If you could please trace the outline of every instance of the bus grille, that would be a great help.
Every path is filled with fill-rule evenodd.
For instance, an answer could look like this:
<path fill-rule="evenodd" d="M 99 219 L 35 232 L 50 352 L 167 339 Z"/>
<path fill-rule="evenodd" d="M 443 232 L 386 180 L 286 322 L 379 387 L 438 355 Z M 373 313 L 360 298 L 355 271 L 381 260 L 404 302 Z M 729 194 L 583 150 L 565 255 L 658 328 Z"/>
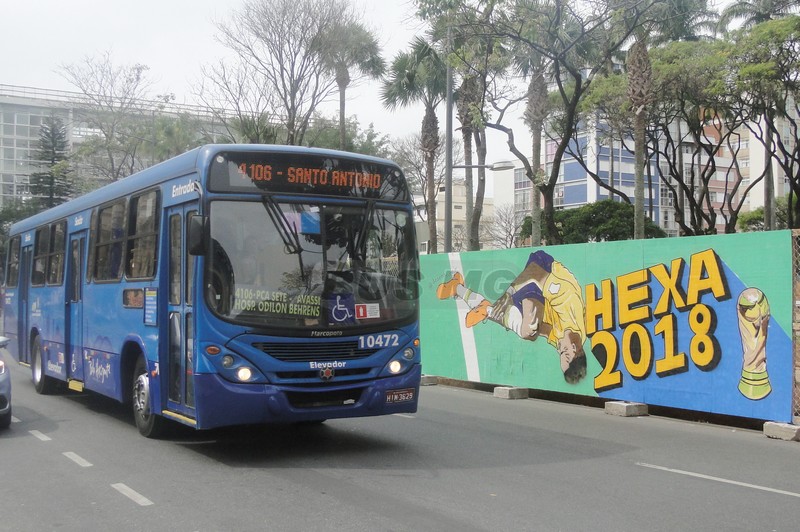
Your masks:
<path fill-rule="evenodd" d="M 357 340 L 349 342 L 328 342 L 308 344 L 258 342 L 251 345 L 278 360 L 289 362 L 299 362 L 337 360 L 354 360 L 368 357 L 376 353 L 379 349 L 359 349 Z"/>

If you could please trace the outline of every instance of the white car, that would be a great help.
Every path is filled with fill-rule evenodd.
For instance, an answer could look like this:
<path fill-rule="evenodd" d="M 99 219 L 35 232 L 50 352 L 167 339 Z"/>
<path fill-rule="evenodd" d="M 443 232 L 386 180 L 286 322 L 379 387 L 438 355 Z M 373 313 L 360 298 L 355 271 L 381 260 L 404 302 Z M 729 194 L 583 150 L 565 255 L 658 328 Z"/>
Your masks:
<path fill-rule="evenodd" d="M 8 428 L 11 422 L 12 411 L 11 404 L 11 380 L 10 371 L 0 354 L 0 429 Z M 4 348 L 8 343 L 10 339 L 0 336 L 0 348 Z"/>

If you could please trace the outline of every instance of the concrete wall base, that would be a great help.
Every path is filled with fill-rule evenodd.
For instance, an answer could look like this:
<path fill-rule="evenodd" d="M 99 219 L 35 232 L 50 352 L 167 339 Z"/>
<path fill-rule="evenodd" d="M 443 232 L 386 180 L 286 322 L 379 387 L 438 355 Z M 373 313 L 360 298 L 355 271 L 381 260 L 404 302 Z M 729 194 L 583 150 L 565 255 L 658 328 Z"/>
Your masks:
<path fill-rule="evenodd" d="M 605 414 L 627 417 L 646 416 L 648 415 L 648 405 L 641 403 L 633 403 L 621 401 L 609 401 L 605 403 Z"/>
<path fill-rule="evenodd" d="M 419 383 L 423 386 L 427 386 L 436 385 L 438 384 L 438 378 L 437 376 L 429 375 L 423 375 L 421 378 L 421 382 Z"/>
<path fill-rule="evenodd" d="M 529 396 L 529 392 L 527 388 L 509 387 L 495 387 L 493 392 L 493 396 L 497 398 L 506 399 L 527 399 Z"/>
<path fill-rule="evenodd" d="M 770 438 L 788 441 L 800 441 L 800 425 L 795 425 L 786 423 L 770 422 L 765 422 L 763 430 L 765 435 Z"/>

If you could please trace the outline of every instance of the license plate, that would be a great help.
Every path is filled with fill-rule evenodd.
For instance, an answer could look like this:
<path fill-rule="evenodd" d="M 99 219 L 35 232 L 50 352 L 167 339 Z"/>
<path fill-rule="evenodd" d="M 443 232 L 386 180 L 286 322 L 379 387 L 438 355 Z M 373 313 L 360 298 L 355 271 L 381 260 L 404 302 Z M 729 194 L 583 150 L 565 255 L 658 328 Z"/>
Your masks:
<path fill-rule="evenodd" d="M 391 390 L 386 392 L 386 403 L 397 403 L 413 401 L 414 399 L 414 394 L 415 390 L 412 388 L 407 389 Z"/>

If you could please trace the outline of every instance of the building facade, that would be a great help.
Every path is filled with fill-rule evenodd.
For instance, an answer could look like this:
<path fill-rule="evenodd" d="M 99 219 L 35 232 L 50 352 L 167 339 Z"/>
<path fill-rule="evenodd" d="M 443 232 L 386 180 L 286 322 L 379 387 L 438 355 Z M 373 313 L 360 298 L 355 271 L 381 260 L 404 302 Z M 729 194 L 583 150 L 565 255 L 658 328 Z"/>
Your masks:
<path fill-rule="evenodd" d="M 25 200 L 31 197 L 30 188 L 30 177 L 33 172 L 42 171 L 35 160 L 40 137 L 40 128 L 45 119 L 52 116 L 60 119 L 64 123 L 71 154 L 75 153 L 81 143 L 94 136 L 99 136 L 100 132 L 90 128 L 82 118 L 87 108 L 86 97 L 80 93 L 0 84 L 0 208 L 12 201 Z M 209 109 L 203 107 L 151 101 L 137 102 L 136 110 L 138 119 L 154 125 L 159 117 L 191 116 L 206 137 L 214 138 L 222 134 L 222 126 L 214 123 L 213 114 Z M 77 166 L 76 170 L 79 178 L 86 180 L 103 180 L 88 166 Z M 136 170 L 155 163 L 159 160 L 154 155 L 139 161 Z M 142 144 L 147 145 L 149 152 L 154 153 L 157 140 L 141 138 Z"/>

